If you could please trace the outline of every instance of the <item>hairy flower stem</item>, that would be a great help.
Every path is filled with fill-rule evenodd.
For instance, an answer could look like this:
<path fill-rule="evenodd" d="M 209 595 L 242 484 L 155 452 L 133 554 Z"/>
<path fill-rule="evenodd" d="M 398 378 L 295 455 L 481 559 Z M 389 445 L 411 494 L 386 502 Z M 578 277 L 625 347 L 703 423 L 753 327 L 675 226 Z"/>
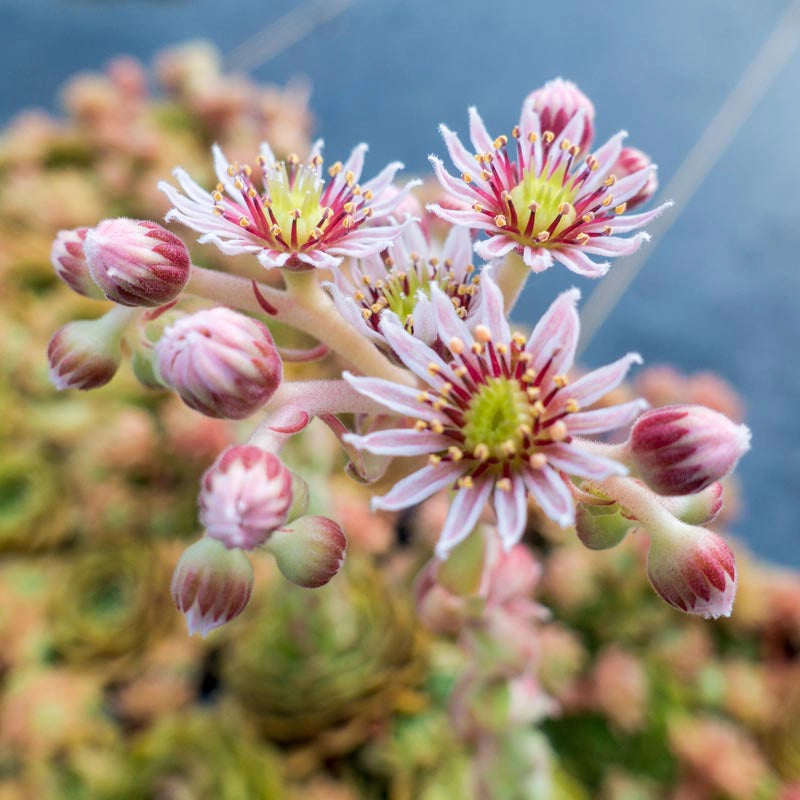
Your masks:
<path fill-rule="evenodd" d="M 258 283 L 257 287 L 264 299 L 277 310 L 277 315 L 281 322 L 310 335 L 325 344 L 359 372 L 372 376 L 405 383 L 410 382 L 407 373 L 393 366 L 384 355 L 341 317 L 332 302 L 320 287 L 313 272 L 284 273 L 287 285 L 286 292 Z M 252 313 L 263 314 L 264 310 L 255 295 L 251 281 L 241 277 L 206 269 L 193 265 L 186 288 L 186 292 Z"/>
<path fill-rule="evenodd" d="M 520 296 L 531 270 L 524 262 L 521 256 L 512 251 L 495 271 L 495 280 L 501 291 L 503 297 L 505 311 L 508 316 Z"/>
<path fill-rule="evenodd" d="M 673 532 L 680 528 L 690 528 L 671 515 L 651 490 L 629 478 L 615 476 L 599 481 L 584 481 L 583 487 L 599 492 L 617 502 L 622 506 L 645 527 L 651 535 L 657 535 L 662 532 L 669 531 Z"/>
<path fill-rule="evenodd" d="M 127 328 L 142 312 L 142 308 L 125 306 L 115 304 L 112 308 L 96 321 L 98 335 L 104 335 L 121 337 Z"/>
<path fill-rule="evenodd" d="M 290 437 L 304 429 L 313 417 L 328 414 L 355 413 L 382 413 L 386 410 L 374 401 L 360 394 L 343 380 L 310 380 L 283 383 L 264 408 L 265 416 L 250 438 L 249 443 L 274 452 L 278 451 Z"/>

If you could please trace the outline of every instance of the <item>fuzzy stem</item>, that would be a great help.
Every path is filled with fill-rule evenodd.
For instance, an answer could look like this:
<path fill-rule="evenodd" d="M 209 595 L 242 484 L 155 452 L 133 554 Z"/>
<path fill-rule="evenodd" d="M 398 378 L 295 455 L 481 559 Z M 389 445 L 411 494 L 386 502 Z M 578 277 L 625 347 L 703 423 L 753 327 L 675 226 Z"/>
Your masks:
<path fill-rule="evenodd" d="M 101 317 L 96 320 L 97 329 L 99 334 L 113 338 L 121 339 L 127 327 L 142 313 L 142 309 L 138 307 L 129 307 L 116 304 Z"/>
<path fill-rule="evenodd" d="M 249 443 L 277 452 L 291 436 L 305 428 L 312 418 L 326 414 L 355 413 L 385 413 L 385 407 L 359 393 L 343 380 L 308 380 L 282 383 L 265 407 L 265 416 L 250 438 Z"/>
<path fill-rule="evenodd" d="M 412 380 L 406 371 L 392 365 L 386 357 L 343 318 L 327 295 L 321 288 L 313 271 L 298 273 L 283 272 L 288 291 L 278 290 L 258 283 L 259 292 L 277 310 L 279 321 L 318 339 L 361 373 L 409 385 Z M 253 313 L 264 314 L 263 309 L 254 294 L 251 281 L 241 277 L 193 266 L 186 288 L 187 292 Z"/>
<path fill-rule="evenodd" d="M 629 478 L 613 476 L 600 481 L 586 481 L 585 484 L 618 502 L 622 506 L 646 528 L 651 535 L 657 535 L 661 533 L 676 533 L 678 528 L 689 527 L 672 516 L 659 500 L 658 496 L 646 487 Z"/>
<path fill-rule="evenodd" d="M 523 289 L 531 270 L 524 262 L 521 256 L 514 251 L 508 254 L 503 262 L 497 269 L 494 276 L 496 282 L 501 291 L 504 301 L 506 316 L 510 314 Z"/>

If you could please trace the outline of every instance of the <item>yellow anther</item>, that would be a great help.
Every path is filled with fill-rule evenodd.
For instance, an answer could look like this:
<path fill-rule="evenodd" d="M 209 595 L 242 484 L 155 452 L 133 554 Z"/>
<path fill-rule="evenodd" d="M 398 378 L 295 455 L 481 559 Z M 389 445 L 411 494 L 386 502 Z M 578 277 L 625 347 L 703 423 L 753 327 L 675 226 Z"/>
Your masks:
<path fill-rule="evenodd" d="M 371 305 L 371 309 L 374 314 L 380 314 L 384 306 L 380 303 L 378 302 Z"/>
<path fill-rule="evenodd" d="M 627 203 L 621 203 L 615 207 L 615 213 L 619 215 L 624 213 L 625 212 L 627 207 Z"/>
<path fill-rule="evenodd" d="M 531 368 L 526 369 L 521 378 L 523 383 L 532 383 L 535 381 L 536 377 L 535 371 Z"/>
<path fill-rule="evenodd" d="M 580 150 L 580 148 L 578 145 L 574 145 L 570 147 L 569 151 L 571 156 L 575 157 L 579 154 Z"/>
<path fill-rule="evenodd" d="M 599 167 L 599 162 L 595 156 L 589 155 L 586 160 L 587 165 L 591 171 L 596 171 Z"/>
<path fill-rule="evenodd" d="M 604 207 L 608 207 L 613 201 L 613 195 L 608 195 L 601 203 Z"/>
<path fill-rule="evenodd" d="M 595 216 L 593 212 L 586 212 L 582 217 L 582 221 L 585 223 L 589 223 L 593 221 Z"/>
<path fill-rule="evenodd" d="M 507 440 L 500 446 L 505 454 L 510 457 L 515 456 L 517 451 L 515 443 L 511 440 Z"/>
<path fill-rule="evenodd" d="M 312 230 L 310 235 L 312 239 L 317 240 L 321 238 L 323 234 L 322 228 L 316 227 Z"/>
<path fill-rule="evenodd" d="M 312 156 L 309 162 L 311 166 L 316 167 L 321 166 L 323 162 L 323 158 L 320 154 L 316 154 Z"/>
<path fill-rule="evenodd" d="M 496 487 L 502 491 L 509 492 L 512 490 L 512 483 L 510 479 L 505 477 L 495 482 Z"/>
<path fill-rule="evenodd" d="M 224 209 L 219 206 L 214 206 L 212 210 L 215 215 L 219 216 L 223 215 L 224 211 L 222 210 Z"/>
<path fill-rule="evenodd" d="M 528 398 L 531 402 L 535 401 L 541 396 L 541 391 L 540 387 L 532 387 L 527 387 L 526 394 Z"/>
<path fill-rule="evenodd" d="M 252 174 L 252 168 L 248 165 L 246 164 L 242 166 L 242 170 L 244 173 L 246 177 L 250 177 Z"/>
<path fill-rule="evenodd" d="M 223 196 L 221 192 L 222 191 L 217 190 L 216 190 L 212 193 L 212 197 L 214 201 L 218 203 L 223 201 Z"/>
<path fill-rule="evenodd" d="M 414 425 L 414 428 L 418 431 L 422 431 L 427 430 L 428 426 L 426 421 L 422 420 L 417 420 Z"/>
<path fill-rule="evenodd" d="M 464 454 L 462 450 L 454 446 L 448 447 L 448 453 L 450 456 L 452 461 L 457 462 L 463 459 Z"/>
<path fill-rule="evenodd" d="M 430 401 L 430 394 L 426 391 L 422 391 L 416 396 L 417 402 L 424 403 Z"/>
<path fill-rule="evenodd" d="M 609 187 L 615 184 L 617 180 L 615 174 L 611 174 L 607 176 L 607 178 L 603 181 L 603 185 Z"/>
<path fill-rule="evenodd" d="M 494 149 L 498 150 L 505 146 L 508 140 L 505 135 L 501 135 L 496 138 L 493 143 Z"/>
<path fill-rule="evenodd" d="M 258 194 L 254 187 L 250 186 L 247 191 L 248 196 L 251 198 L 255 198 Z"/>
<path fill-rule="evenodd" d="M 531 436 L 533 432 L 531 426 L 526 423 L 523 423 L 518 426 L 517 431 L 522 436 Z"/>
<path fill-rule="evenodd" d="M 501 355 L 505 355 L 508 353 L 508 349 L 507 345 L 506 345 L 502 343 L 496 345 L 496 349 L 499 354 Z"/>
<path fill-rule="evenodd" d="M 574 210 L 571 204 L 567 202 L 563 202 L 558 206 L 558 210 L 559 214 L 564 215 L 568 215 L 574 211 Z"/>
<path fill-rule="evenodd" d="M 472 180 L 472 176 L 469 173 L 465 172 L 461 175 L 463 181 L 466 183 L 471 183 L 473 179 Z"/>
<path fill-rule="evenodd" d="M 369 275 L 363 274 L 361 279 L 363 284 L 367 285 L 367 286 L 371 285 L 372 281 L 371 277 Z"/>
<path fill-rule="evenodd" d="M 275 224 L 271 226 L 270 231 L 273 236 L 277 238 L 282 236 L 282 230 L 279 225 Z"/>
<path fill-rule="evenodd" d="M 472 205 L 472 209 L 476 212 L 478 213 L 482 212 L 483 208 L 483 206 L 479 203 L 477 202 Z"/>
<path fill-rule="evenodd" d="M 565 410 L 569 413 L 577 413 L 580 409 L 580 405 L 578 401 L 574 398 L 569 398 L 565 404 Z"/>
<path fill-rule="evenodd" d="M 560 144 L 560 149 L 565 152 L 570 149 L 571 145 L 571 144 L 568 139 L 563 139 Z"/>
<path fill-rule="evenodd" d="M 291 218 L 296 220 L 301 218 L 302 216 L 301 210 L 297 208 L 290 210 L 289 215 Z"/>
<path fill-rule="evenodd" d="M 352 203 L 351 201 L 344 204 L 343 205 L 343 210 L 348 214 L 352 214 L 353 211 L 355 207 L 353 201 Z"/>
<path fill-rule="evenodd" d="M 499 214 L 494 217 L 494 224 L 498 227 L 502 228 L 507 225 L 507 221 L 505 215 Z"/>
<path fill-rule="evenodd" d="M 484 170 L 481 171 L 481 177 L 484 181 L 488 181 L 491 179 L 492 175 L 490 171 L 484 169 Z"/>
<path fill-rule="evenodd" d="M 330 167 L 328 171 L 330 176 L 334 177 L 339 174 L 343 170 L 343 166 L 341 162 L 337 161 Z"/>
<path fill-rule="evenodd" d="M 436 375 L 440 373 L 440 367 L 434 362 L 430 362 L 427 367 L 427 371 L 432 375 Z"/>
<path fill-rule="evenodd" d="M 467 489 L 472 488 L 474 484 L 473 480 L 471 476 L 467 475 L 462 477 L 458 479 L 457 484 L 461 488 Z"/>
<path fill-rule="evenodd" d="M 441 387 L 439 391 L 442 396 L 447 397 L 450 393 L 452 391 L 453 385 L 450 381 L 444 383 Z"/>
<path fill-rule="evenodd" d="M 349 169 L 345 175 L 345 181 L 348 186 L 352 186 L 355 182 L 355 174 L 351 171 Z"/>
<path fill-rule="evenodd" d="M 526 351 L 521 351 L 517 356 L 518 361 L 524 364 L 530 363 L 533 359 L 533 354 Z M 522 344 L 524 345 L 524 340 Z"/>
<path fill-rule="evenodd" d="M 532 133 L 529 133 L 527 138 L 530 143 L 535 143 L 538 139 L 538 135 L 534 132 L 530 132 Z"/>
<path fill-rule="evenodd" d="M 356 184 L 352 189 L 352 193 L 357 196 L 360 196 L 362 192 L 362 188 L 361 188 L 360 184 Z"/>
<path fill-rule="evenodd" d="M 612 227 L 610 226 L 604 226 L 602 230 L 602 233 L 607 236 L 611 235 L 613 231 Z"/>
<path fill-rule="evenodd" d="M 441 456 L 435 454 L 431 454 L 428 459 L 428 463 L 432 466 L 438 465 L 441 461 Z"/>
<path fill-rule="evenodd" d="M 238 190 L 240 191 L 244 189 L 244 184 L 242 180 L 241 180 L 238 176 L 234 182 L 234 187 Z"/>
<path fill-rule="evenodd" d="M 342 219 L 342 224 L 344 228 L 349 229 L 353 227 L 355 223 L 353 218 L 351 215 L 347 215 Z"/>
<path fill-rule="evenodd" d="M 490 329 L 486 326 L 482 324 L 480 324 L 475 327 L 474 332 L 475 340 L 476 338 L 479 342 L 486 343 L 491 341 L 492 337 Z"/>
<path fill-rule="evenodd" d="M 233 165 L 229 165 L 227 168 L 227 173 L 231 178 L 235 175 L 237 170 L 236 169 Z"/>
<path fill-rule="evenodd" d="M 555 138 L 555 134 L 551 131 L 548 130 L 543 133 L 542 138 L 547 144 L 551 144 Z"/>
<path fill-rule="evenodd" d="M 247 217 L 243 216 L 239 218 L 239 225 L 242 227 L 247 227 L 250 225 L 250 221 Z"/>
<path fill-rule="evenodd" d="M 547 231 L 541 231 L 535 238 L 536 241 L 542 243 L 547 241 L 550 237 L 550 233 Z"/>
<path fill-rule="evenodd" d="M 489 448 L 485 443 L 480 443 L 473 449 L 473 457 L 480 462 L 484 462 L 488 460 L 491 454 Z"/>
<path fill-rule="evenodd" d="M 550 438 L 554 441 L 561 441 L 568 436 L 568 429 L 566 424 L 563 420 L 559 420 L 550 427 Z"/>
<path fill-rule="evenodd" d="M 287 157 L 286 161 L 290 166 L 295 166 L 299 163 L 299 159 L 298 155 L 294 153 L 290 153 Z"/>
<path fill-rule="evenodd" d="M 373 199 L 373 193 L 371 190 L 367 190 L 363 192 L 363 197 L 365 201 L 369 201 L 369 200 Z"/>
<path fill-rule="evenodd" d="M 546 408 L 541 400 L 537 400 L 531 405 L 531 410 L 538 416 L 543 416 L 546 412 Z"/>
<path fill-rule="evenodd" d="M 462 378 L 467 375 L 468 370 L 463 366 L 458 366 L 453 369 L 454 374 L 459 378 Z"/>
<path fill-rule="evenodd" d="M 437 419 L 433 419 L 435 420 L 430 421 L 430 427 L 433 432 L 437 434 L 440 434 L 444 432 L 444 427 L 441 421 Z"/>
<path fill-rule="evenodd" d="M 517 138 L 519 138 L 520 134 L 521 134 L 519 126 L 514 126 L 512 129 L 512 137 L 516 139 Z"/>
<path fill-rule="evenodd" d="M 460 355 L 464 350 L 465 346 L 463 340 L 457 337 L 452 337 L 449 341 L 448 346 L 451 352 L 456 355 Z"/>
<path fill-rule="evenodd" d="M 439 412 L 445 409 L 448 404 L 446 400 L 442 398 L 438 398 L 432 403 L 432 407 L 435 411 Z"/>
<path fill-rule="evenodd" d="M 590 240 L 590 236 L 583 231 L 576 236 L 576 240 L 579 244 L 583 246 Z"/>
<path fill-rule="evenodd" d="M 526 345 L 526 338 L 522 333 L 517 331 L 512 334 L 512 341 L 517 347 L 522 348 Z"/>
<path fill-rule="evenodd" d="M 477 355 L 482 355 L 484 348 L 482 344 L 478 342 L 474 342 L 471 347 L 471 351 Z"/>
<path fill-rule="evenodd" d="M 372 311 L 370 309 L 364 308 L 366 309 L 362 309 L 361 313 L 364 320 L 368 320 L 370 319 L 372 315 Z"/>
<path fill-rule="evenodd" d="M 541 469 L 545 467 L 547 463 L 547 458 L 542 452 L 532 453 L 528 460 L 530 466 L 535 469 Z"/>
<path fill-rule="evenodd" d="M 567 376 L 562 374 L 558 374 L 553 377 L 553 383 L 559 388 L 564 388 L 568 384 L 568 380 Z"/>

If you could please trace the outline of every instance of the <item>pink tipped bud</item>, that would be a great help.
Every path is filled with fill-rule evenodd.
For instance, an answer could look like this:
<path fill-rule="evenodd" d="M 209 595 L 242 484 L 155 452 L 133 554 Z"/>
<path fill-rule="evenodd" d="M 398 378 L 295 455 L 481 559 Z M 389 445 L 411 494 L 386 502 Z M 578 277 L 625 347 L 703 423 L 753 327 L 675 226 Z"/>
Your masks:
<path fill-rule="evenodd" d="M 199 497 L 200 517 L 208 536 L 217 539 L 227 547 L 251 550 L 265 542 L 273 531 L 283 525 L 292 502 L 292 475 L 276 455 L 258 447 L 247 445 L 227 447 L 203 476 L 201 493 Z"/>
<path fill-rule="evenodd" d="M 268 328 L 261 322 L 223 307 L 217 307 L 184 317 L 168 327 L 155 349 L 161 378 L 176 391 L 188 406 L 211 417 L 241 419 L 251 415 L 268 401 L 280 384 L 282 377 L 282 363 Z"/>
<path fill-rule="evenodd" d="M 584 125 L 582 133 L 576 142 L 582 151 L 587 151 L 593 139 L 595 110 L 592 102 L 574 83 L 557 78 L 532 92 L 525 100 L 523 108 L 527 110 L 530 106 L 538 114 L 542 132 L 551 131 L 556 139 L 569 122 L 581 108 L 584 112 Z"/>
<path fill-rule="evenodd" d="M 240 614 L 249 602 L 253 583 L 253 570 L 245 554 L 240 550 L 227 548 L 215 539 L 204 537 L 185 550 L 178 562 L 172 579 L 171 590 L 176 607 L 185 615 L 190 636 L 198 632 L 204 637 L 212 630 L 228 622 Z"/>
<path fill-rule="evenodd" d="M 609 549 L 619 544 L 635 523 L 623 516 L 619 505 L 593 505 L 580 503 L 577 505 L 575 526 L 578 537 L 587 548 L 595 550 Z"/>
<path fill-rule="evenodd" d="M 333 520 L 320 516 L 305 516 L 297 519 L 290 525 L 279 529 L 270 536 L 266 543 L 267 550 L 273 555 L 282 574 L 293 583 L 308 588 L 317 588 L 326 584 L 339 570 L 344 560 L 347 541 L 341 529 Z"/>
<path fill-rule="evenodd" d="M 669 604 L 685 612 L 711 618 L 730 615 L 735 597 L 737 582 L 734 556 L 728 545 L 716 534 L 704 528 L 687 526 L 676 522 L 675 532 L 661 532 L 652 536 L 647 565 L 648 576 L 655 591 Z"/>
<path fill-rule="evenodd" d="M 661 502 L 673 516 L 685 523 L 692 525 L 704 525 L 714 520 L 721 510 L 723 505 L 723 485 L 717 481 L 698 493 L 682 496 L 661 497 Z"/>
<path fill-rule="evenodd" d="M 750 431 L 746 426 L 736 424 L 720 413 L 702 406 L 678 405 L 651 410 L 640 416 L 633 426 L 628 445 L 632 464 L 649 487 L 662 495 L 684 495 L 699 492 L 725 476 L 733 469 L 741 456 L 749 449 Z"/>
<path fill-rule="evenodd" d="M 120 335 L 116 329 L 112 330 L 105 317 L 95 320 L 83 320 L 70 322 L 57 331 L 49 341 L 47 352 L 50 370 L 50 380 L 58 390 L 72 389 L 88 390 L 99 387 L 109 382 L 116 372 L 121 361 Z"/>
<path fill-rule="evenodd" d="M 309 486 L 306 480 L 294 472 L 290 472 L 292 481 L 291 486 L 292 501 L 288 511 L 286 521 L 291 522 L 306 514 L 308 510 L 310 501 L 310 493 Z"/>
<path fill-rule="evenodd" d="M 177 298 L 188 280 L 191 263 L 187 248 L 179 238 L 155 222 L 117 218 L 103 221 L 87 233 L 84 245 L 86 258 L 91 275 L 109 300 L 128 306 L 161 306 Z"/>
<path fill-rule="evenodd" d="M 636 148 L 630 147 L 624 147 L 610 171 L 619 180 L 651 167 L 653 162 L 646 154 Z M 630 210 L 647 202 L 655 193 L 658 187 L 657 171 L 652 167 L 647 174 L 646 181 L 635 195 L 626 201 L 627 210 Z"/>
<path fill-rule="evenodd" d="M 51 262 L 58 277 L 77 293 L 95 299 L 104 299 L 103 292 L 91 276 L 84 252 L 84 242 L 88 232 L 87 227 L 71 230 L 63 230 L 58 233 L 51 248 Z"/>

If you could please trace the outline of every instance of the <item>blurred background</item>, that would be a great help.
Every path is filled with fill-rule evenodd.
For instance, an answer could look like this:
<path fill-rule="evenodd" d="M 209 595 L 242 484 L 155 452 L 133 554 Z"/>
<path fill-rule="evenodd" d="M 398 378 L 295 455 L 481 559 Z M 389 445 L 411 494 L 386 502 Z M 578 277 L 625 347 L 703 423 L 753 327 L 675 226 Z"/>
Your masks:
<path fill-rule="evenodd" d="M 797 800 L 800 795 L 800 576 L 795 517 L 800 490 L 800 378 L 792 348 L 800 334 L 797 206 L 800 63 L 800 2 L 727 0 L 550 4 L 341 0 L 291 2 L 0 0 L 0 280 L 0 800 L 300 800 Z M 399 157 L 412 175 L 428 176 L 427 153 L 443 154 L 438 122 L 465 133 L 467 106 L 477 104 L 492 133 L 510 132 L 525 94 L 558 74 L 575 82 L 594 100 L 599 141 L 621 128 L 660 165 L 661 183 L 678 202 L 662 224 L 663 237 L 632 258 L 617 261 L 602 287 L 556 268 L 530 283 L 517 310 L 521 321 L 534 322 L 559 290 L 576 283 L 584 293 L 585 365 L 601 365 L 632 349 L 643 353 L 646 366 L 617 399 L 641 393 L 652 402 L 703 402 L 751 425 L 755 445 L 725 489 L 726 506 L 716 528 L 738 539 L 739 592 L 733 618 L 713 623 L 679 614 L 656 598 L 646 579 L 642 536 L 597 554 L 533 514 L 525 542 L 542 566 L 526 568 L 525 591 L 552 611 L 552 620 L 513 618 L 475 637 L 503 670 L 479 681 L 464 633 L 412 605 L 414 578 L 426 562 L 444 510 L 439 498 L 405 515 L 368 514 L 366 493 L 342 474 L 341 453 L 324 430 L 292 442 L 285 459 L 308 478 L 317 510 L 339 519 L 349 537 L 348 568 L 326 588 L 311 592 L 289 587 L 266 556 L 253 555 L 257 590 L 245 615 L 203 640 L 189 638 L 168 594 L 169 575 L 182 549 L 197 536 L 197 479 L 221 449 L 247 429 L 194 414 L 168 394 L 141 388 L 126 364 L 111 384 L 89 393 L 53 392 L 44 355 L 47 339 L 65 321 L 98 314 L 98 303 L 69 292 L 52 273 L 50 247 L 54 233 L 119 214 L 160 219 L 167 206 L 154 184 L 179 164 L 208 185 L 212 180 L 207 148 L 219 140 L 233 158 L 249 159 L 263 137 L 283 156 L 323 135 L 328 158 L 343 158 L 358 141 L 370 142 L 366 174 Z M 186 237 L 196 263 L 223 268 L 224 258 Z M 449 615 L 484 599 L 445 597 Z"/>
<path fill-rule="evenodd" d="M 230 68 L 279 85 L 302 76 L 310 85 L 315 134 L 325 138 L 329 155 L 343 155 L 358 141 L 368 141 L 372 167 L 400 158 L 411 173 L 428 174 L 427 153 L 444 153 L 437 130 L 439 121 L 465 133 L 467 106 L 477 104 L 491 132 L 509 132 L 522 99 L 531 89 L 558 74 L 576 82 L 596 103 L 598 141 L 622 128 L 630 131 L 629 143 L 647 151 L 659 165 L 662 187 L 669 181 L 782 19 L 785 39 L 773 43 L 765 93 L 731 142 L 721 141 L 712 156 L 717 160 L 688 203 L 670 212 L 672 227 L 656 249 L 651 247 L 640 275 L 616 305 L 584 354 L 586 365 L 605 363 L 631 348 L 642 353 L 647 364 L 668 362 L 686 371 L 713 370 L 730 380 L 744 396 L 747 421 L 754 433 L 754 450 L 739 467 L 747 503 L 735 531 L 762 555 L 800 567 L 796 520 L 800 480 L 800 416 L 796 413 L 800 379 L 791 348 L 800 338 L 797 199 L 800 151 L 794 144 L 800 124 L 800 56 L 793 47 L 787 0 L 710 0 L 647 4 L 626 0 L 599 7 L 579 2 L 432 3 L 421 0 L 309 0 L 161 1 L 1 0 L 0 37 L 6 67 L 0 76 L 0 120 L 7 122 L 24 107 L 57 108 L 65 75 L 99 68 L 113 56 L 126 52 L 148 62 L 161 47 L 198 36 L 215 42 Z M 531 282 L 518 313 L 535 320 L 556 291 L 573 281 L 563 270 L 552 270 L 544 279 Z M 596 287 L 580 280 L 585 299 Z M 741 90 L 733 106 L 747 105 Z"/>

